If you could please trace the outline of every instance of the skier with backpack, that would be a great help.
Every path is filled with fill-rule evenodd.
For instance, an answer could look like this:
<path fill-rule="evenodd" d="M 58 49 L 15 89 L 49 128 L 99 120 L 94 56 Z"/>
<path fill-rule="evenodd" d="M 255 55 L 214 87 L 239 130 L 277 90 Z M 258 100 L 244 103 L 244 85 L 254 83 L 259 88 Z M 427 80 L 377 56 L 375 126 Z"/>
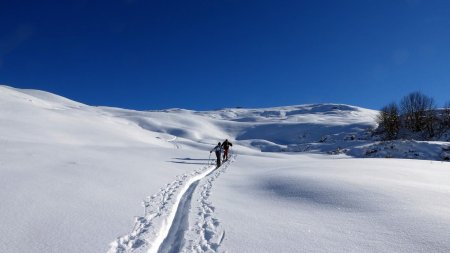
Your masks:
<path fill-rule="evenodd" d="M 210 152 L 211 154 L 214 150 L 217 159 L 216 162 L 218 168 L 221 164 L 221 158 L 222 146 L 220 142 L 219 141 L 218 145 L 215 146 Z"/>
<path fill-rule="evenodd" d="M 221 147 L 223 147 L 224 151 L 223 160 L 225 160 L 223 161 L 228 160 L 228 151 L 230 147 L 231 145 L 232 147 L 232 143 L 227 140 L 229 139 L 227 139 L 222 143 Z"/>

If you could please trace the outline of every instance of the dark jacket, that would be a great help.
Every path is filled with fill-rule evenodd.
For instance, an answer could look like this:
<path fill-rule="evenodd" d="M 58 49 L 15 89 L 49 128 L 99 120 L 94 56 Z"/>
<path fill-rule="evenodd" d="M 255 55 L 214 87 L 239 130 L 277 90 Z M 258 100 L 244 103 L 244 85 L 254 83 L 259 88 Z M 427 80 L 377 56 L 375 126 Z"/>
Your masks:
<path fill-rule="evenodd" d="M 222 149 L 222 146 L 217 145 L 210 151 L 213 152 L 214 151 L 216 153 L 221 153 Z"/>
<path fill-rule="evenodd" d="M 227 150 L 227 148 L 228 150 L 231 145 L 232 147 L 232 143 L 227 140 L 225 140 L 222 144 L 221 146 L 225 149 Z"/>

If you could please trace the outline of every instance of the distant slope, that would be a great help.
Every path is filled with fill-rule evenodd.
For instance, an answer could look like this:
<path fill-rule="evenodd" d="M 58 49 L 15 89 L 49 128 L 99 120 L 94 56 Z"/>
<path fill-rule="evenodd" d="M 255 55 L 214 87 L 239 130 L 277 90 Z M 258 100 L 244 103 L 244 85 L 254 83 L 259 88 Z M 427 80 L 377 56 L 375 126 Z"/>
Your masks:
<path fill-rule="evenodd" d="M 313 105 L 305 105 L 255 109 L 226 109 L 215 111 L 203 111 L 199 112 L 180 109 L 171 109 L 167 110 L 142 112 L 111 108 L 102 108 L 106 111 L 118 117 L 125 118 L 150 131 L 170 134 L 191 141 L 212 143 L 216 140 L 229 138 L 243 146 L 264 151 L 298 151 L 298 145 L 316 145 L 325 142 L 340 142 L 363 135 L 370 129 L 376 126 L 375 120 L 377 112 L 372 110 L 352 106 L 336 104 L 315 104 Z M 327 145 L 320 145 L 320 151 L 328 151 L 337 147 Z"/>
<path fill-rule="evenodd" d="M 5 86 L 0 86 L 0 107 L 2 112 L 0 115 L 0 131 L 3 133 L 1 138 L 18 141 L 41 143 L 60 143 L 86 145 L 128 145 L 131 139 L 137 144 L 144 144 L 167 145 L 167 142 L 156 139 L 156 135 L 142 129 L 133 123 L 123 119 L 115 117 L 98 108 L 85 105 L 53 94 L 41 91 L 16 89 Z"/>
<path fill-rule="evenodd" d="M 2 130 L 11 133 L 6 136 L 14 136 L 18 139 L 26 140 L 45 141 L 49 140 L 75 144 L 79 143 L 97 145 L 107 144 L 122 145 L 132 139 L 139 143 L 151 143 L 159 145 L 167 145 L 167 140 L 174 140 L 178 143 L 203 149 L 226 138 L 230 139 L 243 151 L 252 149 L 267 152 L 314 152 L 334 154 L 345 154 L 357 157 L 390 157 L 441 160 L 449 159 L 448 143 L 438 142 L 397 141 L 392 143 L 397 148 L 385 149 L 386 143 L 379 143 L 378 139 L 371 136 L 371 130 L 377 126 L 376 119 L 378 111 L 342 104 L 313 104 L 253 109 L 233 108 L 211 111 L 196 111 L 181 109 L 173 109 L 150 111 L 138 111 L 107 107 L 92 107 L 44 91 L 15 89 L 7 86 L 0 86 L 0 98 L 5 109 L 0 118 L 10 125 Z M 83 132 L 83 127 L 90 130 Z M 57 127 L 64 124 L 64 128 Z"/>

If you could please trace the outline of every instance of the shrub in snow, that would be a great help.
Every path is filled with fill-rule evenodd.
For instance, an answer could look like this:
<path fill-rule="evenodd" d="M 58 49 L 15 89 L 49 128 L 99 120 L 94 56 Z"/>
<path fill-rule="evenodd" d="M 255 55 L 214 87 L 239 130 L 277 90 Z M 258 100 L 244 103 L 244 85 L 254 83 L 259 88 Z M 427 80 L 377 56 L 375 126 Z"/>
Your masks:
<path fill-rule="evenodd" d="M 335 148 L 337 149 L 332 151 L 327 152 L 328 154 L 333 155 L 345 154 L 346 153 L 350 150 L 346 149 L 345 149 L 338 147 L 339 148 Z"/>
<path fill-rule="evenodd" d="M 377 120 L 380 128 L 383 133 L 384 131 L 383 138 L 385 140 L 391 140 L 396 139 L 400 129 L 400 119 L 399 110 L 397 104 L 393 103 L 390 104 L 382 108 L 379 115 Z"/>
<path fill-rule="evenodd" d="M 441 156 L 442 160 L 446 161 L 450 161 L 450 152 L 448 151 L 443 151 L 441 154 Z"/>
<path fill-rule="evenodd" d="M 369 148 L 371 149 L 367 149 L 365 153 L 366 156 L 369 156 L 378 152 L 378 149 L 376 148 Z"/>
<path fill-rule="evenodd" d="M 436 106 L 433 98 L 427 96 L 419 92 L 413 92 L 402 98 L 400 103 L 401 113 L 404 118 L 405 127 L 415 132 L 425 131 L 430 131 L 433 125 L 431 121 L 434 119 Z"/>
<path fill-rule="evenodd" d="M 434 99 L 419 92 L 413 92 L 402 98 L 399 108 L 395 103 L 393 103 L 383 107 L 380 111 L 377 119 L 378 127 L 375 131 L 376 135 L 380 136 L 383 141 L 389 140 L 403 139 L 416 140 L 441 140 L 448 141 L 442 136 L 446 135 L 450 128 L 450 102 L 442 109 L 436 109 L 436 105 Z"/>
<path fill-rule="evenodd" d="M 449 135 L 448 131 L 450 130 L 450 102 L 448 102 L 440 112 L 439 123 L 439 129 L 438 127 L 439 134 L 442 139 L 443 135 L 445 139 L 443 140 L 447 141 L 449 140 L 448 135 Z"/>
<path fill-rule="evenodd" d="M 344 140 L 348 141 L 352 141 L 356 139 L 356 137 L 353 133 L 352 135 L 348 135 L 344 137 Z"/>
<path fill-rule="evenodd" d="M 329 136 L 327 134 L 326 136 L 322 136 L 320 140 L 319 139 L 319 143 L 323 143 L 326 142 Z"/>
<path fill-rule="evenodd" d="M 450 146 L 446 146 L 448 147 L 442 147 L 442 151 L 441 156 L 442 160 L 447 161 L 449 161 L 450 159 Z"/>

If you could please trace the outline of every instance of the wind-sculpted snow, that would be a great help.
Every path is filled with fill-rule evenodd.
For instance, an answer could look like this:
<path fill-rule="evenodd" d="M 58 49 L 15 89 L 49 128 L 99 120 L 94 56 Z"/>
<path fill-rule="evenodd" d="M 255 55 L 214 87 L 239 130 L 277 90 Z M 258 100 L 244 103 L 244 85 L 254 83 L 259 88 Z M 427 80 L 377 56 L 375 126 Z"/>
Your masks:
<path fill-rule="evenodd" d="M 450 232 L 450 187 L 450 165 L 447 163 L 411 160 L 381 159 L 345 159 L 319 155 L 280 155 L 272 157 L 241 156 L 233 165 L 233 169 L 224 174 L 214 186 L 213 202 L 220 210 L 220 223 L 226 232 L 226 239 L 221 245 L 230 252 L 403 252 L 448 252 L 450 248 L 450 241 L 447 237 Z"/>
<path fill-rule="evenodd" d="M 0 115 L 0 130 L 3 134 L 3 139 L 8 139 L 16 141 L 39 143 L 54 143 L 74 145 L 117 146 L 123 146 L 130 145 L 131 141 L 135 145 L 153 145 L 168 146 L 167 142 L 156 139 L 157 135 L 153 132 L 146 131 L 127 120 L 114 116 L 107 112 L 101 109 L 84 105 L 56 96 L 50 94 L 26 90 L 21 90 L 0 86 L 0 108 L 2 112 Z M 32 96 L 37 94 L 38 97 Z"/>
<path fill-rule="evenodd" d="M 359 186 L 349 184 L 341 185 L 336 185 L 336 181 L 304 176 L 292 175 L 286 176 L 282 176 L 275 174 L 261 180 L 261 189 L 269 194 L 274 194 L 278 197 L 301 205 L 314 206 L 319 209 L 325 210 L 327 209 L 334 210 L 338 209 L 343 211 L 352 212 L 368 212 L 377 210 L 375 203 L 367 202 L 367 197 L 376 193 L 363 189 Z M 385 196 L 377 196 L 381 198 Z"/>
<path fill-rule="evenodd" d="M 301 123 L 272 123 L 268 124 L 262 124 L 249 127 L 235 138 L 238 140 L 244 140 L 261 139 L 281 145 L 311 143 L 328 142 L 336 140 L 344 142 L 346 136 L 356 135 L 371 127 L 371 124 L 362 124 L 334 125 L 331 123 L 327 125 L 323 124 Z"/>
<path fill-rule="evenodd" d="M 200 112 L 196 112 L 196 114 L 210 117 L 216 119 L 229 120 L 241 122 L 275 121 L 286 120 L 286 121 L 293 120 L 297 120 L 301 119 L 301 116 L 310 115 L 321 115 L 330 117 L 337 116 L 342 119 L 346 118 L 341 116 L 347 115 L 347 118 L 351 118 L 352 115 L 358 115 L 363 118 L 358 120 L 374 120 L 370 118 L 374 115 L 374 111 L 353 106 L 338 104 L 305 104 L 307 105 L 289 106 L 268 108 L 254 109 L 238 108 L 240 109 L 225 109 L 214 111 Z"/>

